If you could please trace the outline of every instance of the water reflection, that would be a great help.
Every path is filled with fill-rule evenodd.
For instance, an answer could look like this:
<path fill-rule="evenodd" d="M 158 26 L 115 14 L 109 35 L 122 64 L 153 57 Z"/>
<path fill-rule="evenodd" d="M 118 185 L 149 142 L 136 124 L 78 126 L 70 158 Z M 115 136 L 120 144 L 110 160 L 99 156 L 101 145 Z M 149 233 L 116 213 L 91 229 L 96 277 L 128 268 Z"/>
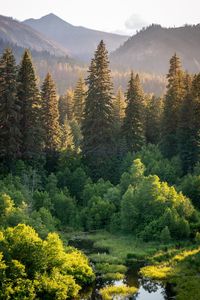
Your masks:
<path fill-rule="evenodd" d="M 149 280 L 141 279 L 138 278 L 138 275 L 134 278 L 130 276 L 130 272 L 129 275 L 124 281 L 120 280 L 116 281 L 107 281 L 97 280 L 96 284 L 89 290 L 85 291 L 84 292 L 81 297 L 81 300 L 100 300 L 102 299 L 100 295 L 99 294 L 99 289 L 104 286 L 110 285 L 114 285 L 119 286 L 123 284 L 127 284 L 130 286 L 137 286 L 138 288 L 138 293 L 132 297 L 114 297 L 113 300 L 129 300 L 127 299 L 134 300 L 167 300 L 172 299 L 168 294 L 165 287 L 161 285 L 161 284 L 153 282 Z"/>

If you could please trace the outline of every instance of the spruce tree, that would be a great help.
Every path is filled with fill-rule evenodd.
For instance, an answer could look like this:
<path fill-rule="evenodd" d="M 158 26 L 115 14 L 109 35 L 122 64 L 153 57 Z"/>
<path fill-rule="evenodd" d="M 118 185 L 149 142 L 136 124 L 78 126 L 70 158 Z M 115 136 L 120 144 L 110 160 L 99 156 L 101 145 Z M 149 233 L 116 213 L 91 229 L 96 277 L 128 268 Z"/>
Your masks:
<path fill-rule="evenodd" d="M 195 102 L 192 93 L 192 79 L 191 77 L 188 73 L 185 78 L 185 89 L 186 93 L 181 106 L 180 111 L 177 135 L 178 139 L 178 148 L 181 160 L 184 173 L 190 172 L 193 168 L 195 163 L 196 157 L 195 153 L 197 149 L 195 143 L 195 130 L 196 132 L 195 123 Z"/>
<path fill-rule="evenodd" d="M 200 159 L 200 114 L 200 74 L 199 72 L 196 76 L 195 74 L 192 84 L 192 93 L 193 105 L 192 124 L 192 139 L 193 145 L 191 146 L 193 151 L 193 153 L 192 168 Z"/>
<path fill-rule="evenodd" d="M 65 121 L 63 125 L 61 125 L 61 139 L 60 137 L 61 143 L 61 148 L 62 150 L 66 150 L 67 148 L 69 149 L 73 149 L 74 147 L 72 132 L 70 124 L 70 120 L 69 122 L 66 118 Z"/>
<path fill-rule="evenodd" d="M 84 107 L 85 103 L 86 90 L 86 86 L 82 76 L 81 76 L 78 81 L 75 88 L 74 93 L 73 101 L 74 103 L 74 117 L 78 123 L 79 124 L 81 124 L 82 123 Z"/>
<path fill-rule="evenodd" d="M 21 112 L 22 117 L 21 118 L 20 126 L 22 134 L 23 134 L 22 139 L 21 149 L 22 153 L 22 158 L 29 161 L 34 163 L 38 161 L 41 157 L 42 147 L 42 139 L 41 114 L 41 100 L 39 90 L 37 86 L 37 80 L 29 51 L 25 49 L 22 59 L 19 70 L 18 77 L 18 95 Z"/>
<path fill-rule="evenodd" d="M 122 158 L 127 151 L 126 143 L 125 139 L 121 133 L 121 129 L 123 122 L 123 121 L 125 114 L 125 99 L 124 94 L 120 86 L 119 88 L 113 102 L 113 106 L 114 122 L 114 131 L 115 145 L 117 156 L 118 158 Z"/>
<path fill-rule="evenodd" d="M 132 152 L 136 152 L 140 150 L 145 143 L 145 137 L 144 124 L 145 120 L 144 103 L 144 97 L 142 89 L 140 84 L 140 80 L 138 74 L 134 77 L 133 73 L 132 71 L 128 87 L 126 98 L 127 105 L 125 111 L 125 116 L 124 121 L 122 127 L 122 133 L 126 140 L 128 150 Z"/>
<path fill-rule="evenodd" d="M 178 126 L 179 115 L 181 104 L 183 100 L 185 92 L 184 87 L 184 74 L 181 67 L 181 63 L 179 57 L 175 54 L 170 60 L 170 67 L 169 72 L 167 75 L 168 83 L 167 88 L 167 92 L 164 101 L 163 121 L 162 128 L 162 151 L 165 156 L 169 158 L 177 154 L 178 150 L 177 132 Z"/>
<path fill-rule="evenodd" d="M 73 118 L 73 104 L 74 92 L 72 89 L 68 89 L 65 95 L 59 97 L 58 105 L 59 113 L 59 121 L 60 125 L 64 125 L 64 124 L 66 120 L 71 121 Z"/>
<path fill-rule="evenodd" d="M 15 59 L 11 49 L 6 49 L 3 54 L 0 60 L 0 158 L 8 165 L 10 165 L 12 161 L 20 157 L 21 134 L 20 129 L 20 108 L 18 99 L 17 94 L 17 68 L 15 63 Z"/>
<path fill-rule="evenodd" d="M 119 89 L 118 88 L 116 96 L 113 102 L 114 115 L 115 121 L 116 122 L 121 125 L 122 122 L 125 115 L 125 99 L 124 94 L 120 86 Z"/>
<path fill-rule="evenodd" d="M 161 121 L 163 109 L 163 99 L 155 96 L 154 95 L 149 99 L 148 99 L 146 107 L 146 123 L 145 127 L 146 127 L 145 131 L 146 135 L 146 142 L 149 143 L 153 144 L 157 144 L 160 142 L 161 132 Z"/>
<path fill-rule="evenodd" d="M 60 145 L 61 132 L 60 129 L 59 120 L 58 101 L 56 93 L 56 89 L 55 84 L 52 78 L 50 73 L 49 72 L 46 76 L 42 85 L 41 91 L 42 107 L 42 126 L 44 133 L 44 147 L 46 152 L 53 154 L 59 149 Z"/>
<path fill-rule="evenodd" d="M 84 118 L 82 124 L 83 141 L 82 146 L 83 157 L 88 165 L 94 178 L 104 177 L 108 178 L 109 176 L 114 145 L 113 144 L 113 116 L 112 97 L 113 99 L 111 77 L 109 67 L 108 54 L 103 41 L 101 41 L 97 48 L 94 58 L 91 62 L 89 70 L 89 75 L 87 79 L 88 89 L 85 102 Z"/>

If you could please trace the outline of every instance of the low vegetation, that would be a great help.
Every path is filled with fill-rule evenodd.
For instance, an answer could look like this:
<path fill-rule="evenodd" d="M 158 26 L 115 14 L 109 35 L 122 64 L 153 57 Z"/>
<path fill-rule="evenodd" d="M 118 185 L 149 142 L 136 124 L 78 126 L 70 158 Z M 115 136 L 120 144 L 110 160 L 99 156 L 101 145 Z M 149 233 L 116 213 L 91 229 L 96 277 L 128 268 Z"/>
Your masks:
<path fill-rule="evenodd" d="M 84 285 L 92 283 L 94 279 L 94 274 L 92 269 L 89 265 L 88 259 L 80 252 L 72 248 L 65 247 L 57 234 L 53 233 L 48 234 L 46 239 L 42 240 L 32 228 L 22 224 L 20 224 L 13 228 L 8 228 L 0 232 L 0 276 L 1 280 L 0 285 L 0 295 L 1 299 L 33 299 L 42 298 L 63 300 L 67 298 L 72 298 L 77 296 L 79 291 Z"/>
<path fill-rule="evenodd" d="M 142 268 L 140 272 L 142 276 L 153 279 L 157 281 L 162 281 L 172 283 L 177 294 L 176 299 L 180 300 L 185 299 L 199 299 L 200 296 L 198 287 L 199 278 L 200 256 L 200 247 L 194 247 L 186 249 L 188 250 L 183 249 L 176 251 L 177 253 L 172 254 L 173 252 L 168 256 L 162 258 L 161 262 L 157 261 L 160 256 L 154 257 L 154 265 L 150 265 Z"/>
<path fill-rule="evenodd" d="M 102 296 L 103 300 L 111 300 L 121 296 L 124 297 L 130 297 L 134 295 L 137 291 L 137 289 L 133 287 L 128 287 L 124 285 L 120 286 L 108 286 L 104 288 L 100 289 L 100 293 Z"/>

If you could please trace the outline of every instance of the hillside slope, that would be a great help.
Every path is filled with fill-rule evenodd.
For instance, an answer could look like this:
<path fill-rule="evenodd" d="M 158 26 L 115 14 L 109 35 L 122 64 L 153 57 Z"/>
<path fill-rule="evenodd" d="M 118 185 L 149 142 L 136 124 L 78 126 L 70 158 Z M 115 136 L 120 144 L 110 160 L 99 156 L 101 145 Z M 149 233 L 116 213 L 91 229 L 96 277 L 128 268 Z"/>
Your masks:
<path fill-rule="evenodd" d="M 100 41 L 103 39 L 106 44 L 108 51 L 113 51 L 127 40 L 129 36 L 124 36 L 90 29 L 80 26 L 74 26 L 66 22 L 60 18 L 53 14 L 49 14 L 39 19 L 29 19 L 24 21 L 24 23 L 30 26 L 34 29 L 55 41 L 68 50 L 72 57 L 73 56 L 86 61 L 91 58 L 92 55 Z"/>
<path fill-rule="evenodd" d="M 191 72 L 200 72 L 200 25 L 192 26 L 187 26 L 176 28 L 163 28 L 159 25 L 154 25 L 142 30 L 130 38 L 110 56 L 112 65 L 114 68 L 123 69 L 129 69 L 133 68 L 134 70 L 148 72 L 165 74 L 168 70 L 169 60 L 172 55 L 176 52 L 182 61 L 185 69 Z"/>
<path fill-rule="evenodd" d="M 43 35 L 27 25 L 18 21 L 13 19 L 13 18 L 2 16 L 0 14 L 0 39 L 6 42 L 8 42 L 24 48 L 27 48 L 32 49 L 38 51 L 46 51 L 50 53 L 51 54 L 58 56 L 63 56 L 67 54 L 67 50 L 58 45 L 53 41 Z"/>

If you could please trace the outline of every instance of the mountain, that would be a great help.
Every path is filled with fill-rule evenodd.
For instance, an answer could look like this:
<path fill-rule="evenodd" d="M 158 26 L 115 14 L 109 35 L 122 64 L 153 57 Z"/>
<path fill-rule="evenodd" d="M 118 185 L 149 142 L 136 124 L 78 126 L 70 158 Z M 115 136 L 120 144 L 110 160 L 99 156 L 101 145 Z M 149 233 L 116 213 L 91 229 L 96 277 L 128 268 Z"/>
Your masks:
<path fill-rule="evenodd" d="M 51 72 L 57 86 L 57 92 L 61 94 L 65 93 L 67 88 L 73 88 L 81 74 L 86 78 L 88 75 L 87 71 L 88 67 L 87 64 L 80 63 L 78 60 L 66 55 L 66 50 L 60 45 L 45 36 L 29 26 L 25 24 L 8 17 L 0 16 L 0 57 L 6 47 L 12 48 L 18 64 L 25 49 L 26 48 L 30 48 L 39 83 L 40 86 L 47 72 Z M 151 93 L 153 92 L 159 95 L 163 94 L 166 83 L 164 77 L 160 76 L 143 73 L 141 74 L 141 80 L 145 91 Z M 120 72 L 116 71 L 112 73 L 115 92 L 120 85 L 126 91 L 128 81 L 130 76 L 130 72 Z M 103 38 L 102 36 L 97 39 L 95 34 L 94 48 L 97 48 L 95 43 L 99 44 L 99 39 Z M 83 48 L 79 45 L 76 50 L 81 49 Z M 87 56 L 94 54 L 87 52 Z M 70 28 L 75 26 L 69 25 Z M 49 27 L 51 27 L 51 23 L 49 23 Z"/>
<path fill-rule="evenodd" d="M 2 16 L 0 14 L 0 39 L 6 42 L 14 44 L 21 47 L 26 48 L 32 49 L 38 51 L 46 51 L 50 53 L 51 54 L 58 56 L 64 56 L 67 54 L 67 50 L 58 45 L 53 41 L 46 37 L 32 28 L 25 24 L 13 19 L 14 18 Z"/>
<path fill-rule="evenodd" d="M 176 52 L 181 59 L 185 69 L 191 72 L 200 72 L 200 25 L 191 26 L 187 25 L 183 27 L 175 28 L 164 28 L 159 25 L 151 25 L 130 38 L 126 42 L 110 55 L 111 65 L 114 68 L 123 70 L 132 69 L 137 71 L 152 72 L 150 73 L 165 74 L 168 70 L 169 64 L 169 60 L 174 53 Z"/>
<path fill-rule="evenodd" d="M 88 61 L 92 57 L 95 50 L 101 39 L 103 39 L 106 44 L 108 51 L 113 51 L 117 48 L 123 43 L 127 40 L 128 36 L 124 36 L 116 34 L 99 31 L 90 29 L 80 26 L 74 26 L 66 22 L 60 18 L 53 14 L 49 14 L 39 19 L 29 19 L 24 21 L 23 23 L 29 26 L 53 40 L 60 44 L 63 47 L 68 50 L 71 56 L 76 57 L 80 59 Z"/>

